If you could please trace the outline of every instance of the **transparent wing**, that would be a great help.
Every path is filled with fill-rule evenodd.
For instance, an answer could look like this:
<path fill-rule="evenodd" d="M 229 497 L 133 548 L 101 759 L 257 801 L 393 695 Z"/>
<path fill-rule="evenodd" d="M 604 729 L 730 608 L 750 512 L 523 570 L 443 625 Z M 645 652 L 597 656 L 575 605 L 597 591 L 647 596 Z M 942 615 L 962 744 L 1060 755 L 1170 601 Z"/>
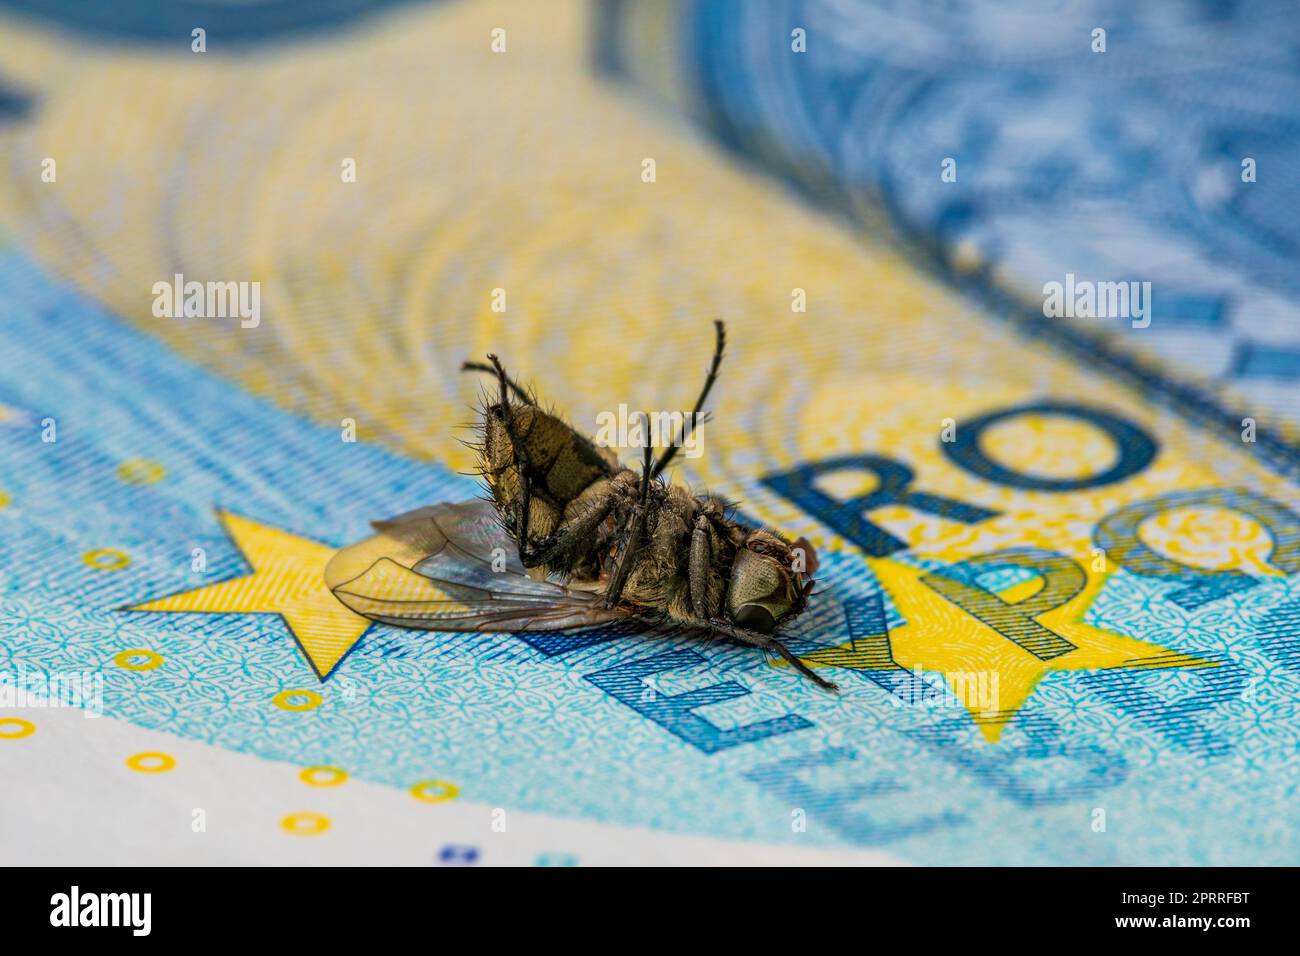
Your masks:
<path fill-rule="evenodd" d="M 326 585 L 343 604 L 364 617 L 402 627 L 448 631 L 506 631 L 579 629 L 629 617 L 628 610 L 604 608 L 600 593 L 566 587 L 553 581 L 530 579 L 519 560 L 516 547 L 500 525 L 495 509 L 488 502 L 478 501 L 428 506 L 374 525 L 377 534 L 337 552 L 324 569 Z"/>

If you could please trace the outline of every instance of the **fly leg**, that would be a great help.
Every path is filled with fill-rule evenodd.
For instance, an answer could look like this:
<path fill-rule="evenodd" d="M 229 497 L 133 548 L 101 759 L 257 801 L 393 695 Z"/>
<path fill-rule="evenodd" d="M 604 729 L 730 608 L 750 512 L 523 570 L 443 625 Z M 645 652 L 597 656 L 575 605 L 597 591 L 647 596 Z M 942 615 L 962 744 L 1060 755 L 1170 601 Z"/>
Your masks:
<path fill-rule="evenodd" d="M 616 496 L 611 490 L 584 511 L 563 524 L 554 533 L 535 545 L 535 553 L 540 563 L 566 574 L 583 556 L 590 549 L 600 527 L 614 509 Z"/>
<path fill-rule="evenodd" d="M 526 446 L 518 432 L 510 400 L 510 387 L 521 393 L 521 389 L 511 381 L 495 353 L 489 354 L 488 358 L 498 377 L 500 389 L 500 406 L 503 425 L 510 440 L 514 466 L 518 477 L 520 493 L 512 519 L 521 562 L 526 568 L 535 566 L 541 563 L 529 538 L 532 483 Z"/>
<path fill-rule="evenodd" d="M 821 677 L 796 656 L 778 639 L 772 636 L 733 625 L 729 622 L 715 619 L 709 622 L 709 627 L 713 630 L 733 639 L 767 650 L 774 650 L 793 667 L 820 686 L 828 690 L 839 692 L 838 685 Z"/>
<path fill-rule="evenodd" d="M 717 612 L 710 600 L 708 584 L 712 559 L 711 524 L 707 515 L 701 514 L 697 516 L 691 537 L 688 564 L 689 595 L 693 612 L 700 620 L 708 620 L 714 617 Z"/>
<path fill-rule="evenodd" d="M 653 457 L 652 447 L 647 432 L 638 501 L 627 523 L 631 526 L 630 533 L 624 543 L 612 578 L 606 590 L 605 607 L 612 608 L 618 604 L 643 542 L 647 520 L 648 503 Z"/>
<path fill-rule="evenodd" d="M 495 356 L 490 356 L 493 364 L 466 361 L 462 363 L 461 371 L 473 371 L 484 372 L 500 377 L 503 373 L 500 369 L 500 363 L 496 361 Z M 505 379 L 506 383 L 522 404 L 529 405 L 536 405 L 536 399 L 513 379 L 507 376 Z"/>

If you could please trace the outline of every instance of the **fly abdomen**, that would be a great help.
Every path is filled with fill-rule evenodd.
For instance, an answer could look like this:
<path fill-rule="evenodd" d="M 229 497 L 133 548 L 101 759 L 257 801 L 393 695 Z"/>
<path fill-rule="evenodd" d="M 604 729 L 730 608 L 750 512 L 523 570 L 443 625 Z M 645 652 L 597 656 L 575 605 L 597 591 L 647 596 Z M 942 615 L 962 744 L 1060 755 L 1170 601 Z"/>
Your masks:
<path fill-rule="evenodd" d="M 523 446 L 535 507 L 540 501 L 545 507 L 540 510 L 540 523 L 530 515 L 530 533 L 545 535 L 550 533 L 566 505 L 598 479 L 611 477 L 617 470 L 617 462 L 613 454 L 596 446 L 561 419 L 532 406 L 512 406 L 513 429 Z M 517 501 L 521 487 L 515 465 L 515 452 L 498 405 L 487 408 L 484 427 L 484 467 L 490 486 L 499 505 L 511 509 Z"/>

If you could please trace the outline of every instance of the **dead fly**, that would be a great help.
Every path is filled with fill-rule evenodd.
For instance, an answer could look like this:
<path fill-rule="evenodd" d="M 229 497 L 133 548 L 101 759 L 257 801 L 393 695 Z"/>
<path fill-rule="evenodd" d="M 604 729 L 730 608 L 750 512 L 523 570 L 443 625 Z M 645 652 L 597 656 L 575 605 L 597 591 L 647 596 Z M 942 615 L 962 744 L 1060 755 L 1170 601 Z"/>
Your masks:
<path fill-rule="evenodd" d="M 487 364 L 465 363 L 464 370 L 491 372 L 499 393 L 482 408 L 477 448 L 490 499 L 434 505 L 373 525 L 379 534 L 338 552 L 325 569 L 326 582 L 338 599 L 362 616 L 393 625 L 441 631 L 512 631 L 576 629 L 628 618 L 673 626 L 704 637 L 718 635 L 775 652 L 823 688 L 838 689 L 806 666 L 773 634 L 780 624 L 805 610 L 817 561 L 810 546 L 733 521 L 724 502 L 667 482 L 661 475 L 694 429 L 722 362 L 726 331 L 719 320 L 713 358 L 693 413 L 682 418 L 674 437 L 656 458 L 647 439 L 639 473 L 621 466 L 613 452 L 596 444 L 538 405 L 533 395 L 511 378 L 493 354 Z"/>

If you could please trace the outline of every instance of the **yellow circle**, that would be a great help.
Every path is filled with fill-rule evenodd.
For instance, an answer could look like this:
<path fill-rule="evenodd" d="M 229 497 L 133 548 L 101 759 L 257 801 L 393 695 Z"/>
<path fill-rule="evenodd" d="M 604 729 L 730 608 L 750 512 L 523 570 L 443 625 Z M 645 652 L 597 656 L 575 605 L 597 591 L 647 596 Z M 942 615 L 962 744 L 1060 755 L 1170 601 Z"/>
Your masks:
<path fill-rule="evenodd" d="M 314 691 L 299 689 L 289 689 L 279 692 L 273 699 L 274 704 L 283 709 L 296 712 L 309 710 L 319 706 L 323 701 L 323 697 Z M 307 699 L 297 702 L 293 702 L 298 696 Z"/>
<path fill-rule="evenodd" d="M 305 783 L 312 786 L 325 787 L 336 786 L 346 781 L 349 775 L 340 768 L 329 766 L 314 766 L 303 769 L 298 776 Z"/>
<path fill-rule="evenodd" d="M 12 500 L 9 494 L 3 491 L 0 491 L 0 508 L 8 507 Z"/>
<path fill-rule="evenodd" d="M 149 671 L 160 667 L 164 662 L 164 657 L 150 650 L 139 648 L 131 648 L 118 653 L 114 658 L 114 663 L 121 668 L 137 671 Z M 132 661 L 132 658 L 144 656 L 145 660 L 141 662 Z"/>
<path fill-rule="evenodd" d="M 439 803 L 448 801 L 458 796 L 459 790 L 454 784 L 440 780 L 421 781 L 410 788 L 410 792 L 416 799 L 430 803 Z"/>
<path fill-rule="evenodd" d="M 93 568 L 100 570 L 116 570 L 126 567 L 130 562 L 129 557 L 122 551 L 109 548 L 99 548 L 86 552 L 83 556 L 83 561 Z"/>
<path fill-rule="evenodd" d="M 305 811 L 287 815 L 281 822 L 282 829 L 291 834 L 302 836 L 312 836 L 319 835 L 328 830 L 331 824 L 329 819 L 321 814 Z"/>
<path fill-rule="evenodd" d="M 1278 576 L 1286 573 L 1270 565 L 1275 545 L 1269 530 L 1252 516 L 1227 507 L 1187 505 L 1168 509 L 1146 519 L 1138 528 L 1138 539 L 1154 550 L 1184 565 L 1214 571 L 1243 571 L 1251 575 Z"/>
<path fill-rule="evenodd" d="M 29 736 L 37 729 L 33 723 L 24 719 L 13 717 L 0 718 L 0 739 L 19 739 Z M 14 730 L 5 729 L 10 725 L 15 726 Z"/>
<path fill-rule="evenodd" d="M 979 446 L 986 456 L 999 464 L 1004 463 L 1028 474 L 1050 480 L 1086 479 L 1102 474 L 1115 466 L 1121 453 L 1111 436 L 1095 425 L 1060 414 L 1047 413 L 1018 416 L 991 424 L 979 437 Z"/>
<path fill-rule="evenodd" d="M 126 762 L 129 768 L 141 773 L 160 773 L 168 771 L 174 768 L 176 764 L 176 759 L 167 754 L 159 752 L 144 752 L 129 757 Z"/>
<path fill-rule="evenodd" d="M 118 466 L 117 473 L 119 479 L 124 483 L 139 485 L 156 483 L 165 476 L 166 470 L 162 464 L 150 459 L 137 458 L 124 461 Z"/>

